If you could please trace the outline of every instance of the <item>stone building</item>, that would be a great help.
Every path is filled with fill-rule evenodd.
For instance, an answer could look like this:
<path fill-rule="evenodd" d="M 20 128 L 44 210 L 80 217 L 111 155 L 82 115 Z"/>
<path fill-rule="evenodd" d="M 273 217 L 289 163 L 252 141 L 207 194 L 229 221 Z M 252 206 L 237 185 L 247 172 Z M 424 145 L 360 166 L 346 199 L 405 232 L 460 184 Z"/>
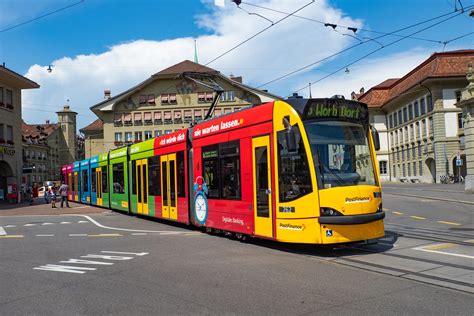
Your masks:
<path fill-rule="evenodd" d="M 13 188 L 13 184 L 19 189 L 21 185 L 22 167 L 22 136 L 21 132 L 22 102 L 22 96 L 21 94 L 23 89 L 30 89 L 39 88 L 38 84 L 30 80 L 7 68 L 4 65 L 0 67 L 0 200 L 6 199 L 9 188 Z"/>
<path fill-rule="evenodd" d="M 51 123 L 47 120 L 45 124 L 28 124 L 23 122 L 22 126 L 23 148 L 23 182 L 28 183 L 37 183 L 41 184 L 45 181 L 54 180 L 59 180 L 61 167 L 69 162 L 83 159 L 81 139 L 76 133 L 76 117 L 77 113 L 71 110 L 69 105 L 65 105 L 62 111 L 56 112 L 58 116 L 58 123 Z"/>
<path fill-rule="evenodd" d="M 85 136 L 85 151 L 86 157 L 93 156 L 111 149 L 172 132 L 189 126 L 194 122 L 202 120 L 206 114 L 215 96 L 213 87 L 218 86 L 222 88 L 223 92 L 214 112 L 215 116 L 234 111 L 247 106 L 272 101 L 280 98 L 265 91 L 256 89 L 243 84 L 241 77 L 226 77 L 218 71 L 202 65 L 187 60 L 162 70 L 141 83 L 111 98 L 110 91 L 105 90 L 104 95 L 105 100 L 91 107 L 92 111 L 98 116 L 97 120 L 80 130 Z"/>
<path fill-rule="evenodd" d="M 381 150 L 377 152 L 382 179 L 386 181 L 408 181 L 439 182 L 441 176 L 449 174 L 457 175 L 456 160 L 458 156 L 465 162 L 462 111 L 454 105 L 460 100 L 462 89 L 467 86 L 466 71 L 468 63 L 474 61 L 474 50 L 460 50 L 433 54 L 429 58 L 401 78 L 388 79 L 380 84 L 358 94 L 352 93 L 353 98 L 368 104 L 371 122 L 379 131 L 381 138 Z M 463 177 L 466 172 L 465 167 L 460 170 Z"/>

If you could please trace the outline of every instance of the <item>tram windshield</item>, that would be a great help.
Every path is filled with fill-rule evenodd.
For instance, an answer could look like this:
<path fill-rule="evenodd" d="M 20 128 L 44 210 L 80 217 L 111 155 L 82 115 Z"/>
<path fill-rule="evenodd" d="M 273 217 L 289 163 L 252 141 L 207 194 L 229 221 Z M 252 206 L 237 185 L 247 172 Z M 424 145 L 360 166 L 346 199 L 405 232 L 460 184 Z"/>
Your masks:
<path fill-rule="evenodd" d="M 306 131 L 310 140 L 311 150 L 316 171 L 321 182 L 321 188 L 328 188 L 344 186 L 363 185 L 375 185 L 376 183 L 372 159 L 370 153 L 370 148 L 368 144 L 367 131 L 363 125 L 357 123 L 341 121 L 329 121 L 307 121 L 305 124 Z"/>

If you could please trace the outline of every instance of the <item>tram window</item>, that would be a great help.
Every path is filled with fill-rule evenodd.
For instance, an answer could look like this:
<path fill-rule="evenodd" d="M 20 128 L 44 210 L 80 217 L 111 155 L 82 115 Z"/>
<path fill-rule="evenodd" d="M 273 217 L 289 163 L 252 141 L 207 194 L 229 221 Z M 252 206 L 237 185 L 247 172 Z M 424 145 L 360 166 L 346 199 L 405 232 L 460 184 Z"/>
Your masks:
<path fill-rule="evenodd" d="M 112 176 L 113 180 L 113 193 L 122 194 L 124 193 L 124 163 L 122 162 L 120 163 L 113 164 L 113 172 Z"/>
<path fill-rule="evenodd" d="M 96 179 L 97 179 L 95 170 L 95 168 L 91 174 L 91 192 L 96 192 Z"/>
<path fill-rule="evenodd" d="M 184 153 L 185 152 L 181 151 L 177 153 L 177 182 L 178 186 L 177 189 L 178 193 L 178 197 L 185 197 L 185 170 L 184 157 Z"/>
<path fill-rule="evenodd" d="M 161 194 L 161 190 L 160 171 L 160 156 L 154 156 L 156 157 L 152 157 L 148 158 L 148 187 L 149 195 L 158 196 L 162 195 Z"/>
<path fill-rule="evenodd" d="M 277 133 L 278 145 L 279 189 L 280 191 L 279 198 L 281 202 L 286 202 L 291 201 L 312 192 L 312 188 L 309 168 L 307 156 L 303 141 L 298 125 L 297 124 L 292 127 L 296 138 L 296 151 L 288 151 L 286 140 L 286 130 L 280 131 Z"/>
<path fill-rule="evenodd" d="M 81 173 L 81 182 L 82 192 L 87 192 L 89 191 L 88 186 L 88 170 L 82 170 Z"/>
<path fill-rule="evenodd" d="M 132 178 L 131 180 L 132 184 L 131 183 L 132 189 L 132 194 L 136 195 L 137 193 L 136 180 L 137 176 L 136 171 L 136 160 L 132 161 L 132 167 L 131 165 L 132 171 Z"/>
<path fill-rule="evenodd" d="M 102 191 L 103 193 L 107 193 L 108 192 L 107 181 L 107 168 L 108 167 L 105 166 L 101 167 L 102 173 Z"/>
<path fill-rule="evenodd" d="M 240 147 L 238 141 L 228 143 L 204 147 L 202 156 L 203 158 L 203 176 L 209 190 L 209 198 L 236 199 L 241 199 L 240 166 Z"/>

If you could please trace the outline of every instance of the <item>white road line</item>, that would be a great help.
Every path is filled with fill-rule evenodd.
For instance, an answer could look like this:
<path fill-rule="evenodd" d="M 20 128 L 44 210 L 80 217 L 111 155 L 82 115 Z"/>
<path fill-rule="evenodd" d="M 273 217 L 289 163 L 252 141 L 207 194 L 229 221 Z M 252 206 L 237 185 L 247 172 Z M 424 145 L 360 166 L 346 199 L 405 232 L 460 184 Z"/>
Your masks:
<path fill-rule="evenodd" d="M 13 228 L 17 226 L 15 225 L 7 225 L 3 227 L 7 228 Z"/>
<path fill-rule="evenodd" d="M 176 232 L 171 231 L 167 232 L 163 232 L 159 233 L 161 235 L 172 235 L 183 234 L 183 232 Z"/>
<path fill-rule="evenodd" d="M 147 235 L 147 233 L 132 233 L 131 235 L 139 236 L 143 235 Z"/>
<path fill-rule="evenodd" d="M 36 235 L 36 237 L 52 237 L 55 235 L 53 234 L 40 234 Z"/>
<path fill-rule="evenodd" d="M 1 225 L 0 228 L 0 236 L 4 236 L 7 235 L 7 234 L 3 227 Z"/>
<path fill-rule="evenodd" d="M 88 221 L 78 221 L 78 223 L 88 223 Z"/>
<path fill-rule="evenodd" d="M 88 220 L 97 226 L 103 228 L 113 230 L 127 231 L 134 232 L 156 233 L 168 233 L 171 231 L 162 231 L 148 230 L 128 229 L 121 228 L 111 227 L 106 226 L 99 223 L 89 216 L 80 214 L 67 214 L 67 216 L 79 216 L 87 218 Z M 181 231 L 177 232 L 175 233 L 181 233 Z"/>
<path fill-rule="evenodd" d="M 69 234 L 69 236 L 73 237 L 86 236 L 88 235 L 86 234 Z"/>
<path fill-rule="evenodd" d="M 52 225 L 55 223 L 44 222 L 46 223 L 42 223 L 43 227 L 45 225 Z"/>
<path fill-rule="evenodd" d="M 31 226 L 36 226 L 36 224 L 25 224 L 24 226 L 28 227 Z"/>
<path fill-rule="evenodd" d="M 71 224 L 71 222 L 60 222 L 60 224 Z"/>
<path fill-rule="evenodd" d="M 461 257 L 465 258 L 474 259 L 474 256 L 465 255 L 463 254 L 451 253 L 440 251 L 435 250 L 425 249 L 421 247 L 417 247 L 419 248 L 412 248 L 415 250 L 423 251 L 428 252 L 441 254 L 446 255 Z"/>

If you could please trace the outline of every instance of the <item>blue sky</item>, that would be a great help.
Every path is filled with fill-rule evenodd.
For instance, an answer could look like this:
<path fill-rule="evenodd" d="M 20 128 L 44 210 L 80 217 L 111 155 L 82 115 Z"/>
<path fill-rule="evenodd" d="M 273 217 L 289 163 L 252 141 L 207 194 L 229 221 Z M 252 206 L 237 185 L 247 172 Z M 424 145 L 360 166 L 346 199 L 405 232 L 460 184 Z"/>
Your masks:
<path fill-rule="evenodd" d="M 112 90 L 112 94 L 117 94 L 160 70 L 185 59 L 193 59 L 193 41 L 197 39 L 199 62 L 204 64 L 269 25 L 268 21 L 252 13 L 257 13 L 275 22 L 285 16 L 279 13 L 249 5 L 256 4 L 269 9 L 291 12 L 307 4 L 310 0 L 244 0 L 239 8 L 227 0 L 224 8 L 214 5 L 214 1 L 184 0 L 84 0 L 1 0 L 0 5 L 0 62 L 5 62 L 7 67 L 39 83 L 40 89 L 24 92 L 24 119 L 30 123 L 47 120 L 69 100 L 71 107 L 78 112 L 78 127 L 82 128 L 96 118 L 88 108 L 102 100 L 104 88 Z M 313 96 L 347 95 L 363 87 L 368 88 L 388 78 L 401 76 L 437 51 L 474 47 L 474 34 L 449 43 L 445 46 L 441 43 L 474 31 L 474 19 L 466 13 L 414 35 L 420 39 L 406 39 L 394 44 L 390 44 L 400 37 L 387 36 L 374 41 L 368 40 L 381 34 L 364 31 L 389 32 L 437 16 L 449 13 L 460 7 L 459 0 L 411 0 L 385 1 L 317 0 L 296 14 L 301 16 L 338 25 L 336 32 L 324 25 L 293 17 L 286 19 L 247 43 L 209 65 L 227 75 L 243 75 L 245 83 L 255 87 L 356 44 L 366 41 L 357 47 L 262 88 L 283 96 L 323 77 L 384 45 L 390 45 L 350 66 L 348 75 L 343 70 L 311 86 Z M 67 6 L 71 7 L 18 27 L 13 26 Z M 429 23 L 398 33 L 407 35 L 429 25 Z M 474 5 L 474 0 L 461 0 L 461 4 L 466 8 Z M 358 27 L 356 35 L 342 26 Z M 53 64 L 53 73 L 47 73 L 46 67 Z M 309 89 L 302 89 L 301 93 L 308 94 Z M 354 34 L 357 39 L 343 34 Z"/>

